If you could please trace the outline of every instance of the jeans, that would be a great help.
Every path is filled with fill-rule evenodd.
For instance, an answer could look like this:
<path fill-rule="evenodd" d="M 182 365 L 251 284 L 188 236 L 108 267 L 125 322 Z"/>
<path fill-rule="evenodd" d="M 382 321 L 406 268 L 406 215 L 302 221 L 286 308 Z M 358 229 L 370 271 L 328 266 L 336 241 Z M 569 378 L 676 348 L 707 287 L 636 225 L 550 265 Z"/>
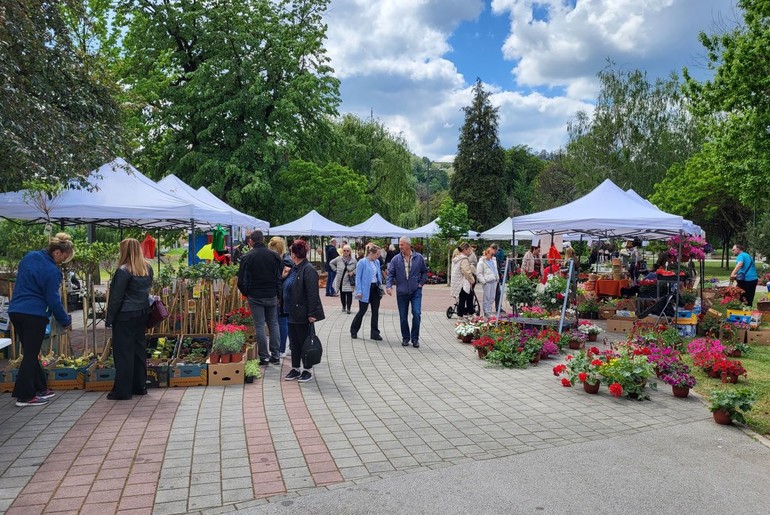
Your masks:
<path fill-rule="evenodd" d="M 280 344 L 279 349 L 281 354 L 285 353 L 288 334 L 288 316 L 279 316 L 278 321 L 280 337 Z"/>
<path fill-rule="evenodd" d="M 38 359 L 49 318 L 19 313 L 10 313 L 9 317 L 23 350 L 23 357 L 14 386 L 12 396 L 21 401 L 29 401 L 39 393 L 47 389 L 46 375 Z"/>
<path fill-rule="evenodd" d="M 380 302 L 379 285 L 375 283 L 372 283 L 370 288 L 369 303 L 359 301 L 359 310 L 355 316 L 351 325 L 350 331 L 352 335 L 356 335 L 360 329 L 362 324 L 363 318 L 370 304 L 372 309 L 371 324 L 371 330 L 370 337 L 380 337 L 380 332 L 378 328 L 378 315 Z"/>
<path fill-rule="evenodd" d="M 402 341 L 410 341 L 414 344 L 419 342 L 419 338 L 421 319 L 421 310 L 422 288 L 419 288 L 413 292 L 405 294 L 397 294 L 396 298 L 399 313 Z M 408 320 L 408 312 L 410 304 L 412 312 L 412 326 L 410 331 Z"/>
<path fill-rule="evenodd" d="M 342 308 L 349 312 L 351 307 L 352 303 L 353 292 L 341 292 L 340 295 L 341 302 L 342 306 Z"/>
<path fill-rule="evenodd" d="M 326 296 L 334 296 L 334 281 L 336 277 L 336 271 L 332 270 L 329 270 L 327 279 L 326 288 Z"/>
<path fill-rule="evenodd" d="M 265 298 L 253 298 L 249 297 L 248 300 L 255 328 L 255 334 L 258 346 L 259 355 L 261 360 L 266 360 L 272 357 L 278 359 L 280 352 L 280 331 L 278 321 L 278 301 L 277 297 Z M 265 329 L 266 323 L 269 331 L 269 350 Z"/>

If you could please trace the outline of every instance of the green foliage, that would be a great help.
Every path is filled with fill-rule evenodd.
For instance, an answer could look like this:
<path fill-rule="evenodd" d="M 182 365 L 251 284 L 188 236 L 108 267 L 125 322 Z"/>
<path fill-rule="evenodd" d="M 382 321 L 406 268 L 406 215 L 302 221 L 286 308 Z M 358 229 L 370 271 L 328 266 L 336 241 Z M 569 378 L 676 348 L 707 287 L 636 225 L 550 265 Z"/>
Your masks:
<path fill-rule="evenodd" d="M 470 221 L 475 230 L 484 230 L 500 222 L 508 208 L 504 188 L 501 183 L 505 170 L 505 153 L 499 142 L 498 131 L 499 117 L 497 108 L 493 107 L 489 98 L 490 94 L 484 90 L 479 78 L 473 88 L 474 96 L 471 105 L 463 108 L 465 115 L 465 121 L 461 130 L 457 153 L 454 163 L 455 172 L 450 178 L 450 194 L 454 202 L 467 204 Z"/>
<path fill-rule="evenodd" d="M 221 354 L 240 353 L 246 341 L 246 334 L 242 331 L 234 331 L 217 334 L 213 342 L 212 353 Z"/>
<path fill-rule="evenodd" d="M 514 342 L 511 337 L 506 337 L 501 340 L 496 342 L 493 349 L 487 354 L 486 358 L 487 362 L 493 365 L 501 366 L 507 368 L 527 368 L 530 360 L 530 352 L 520 352 L 518 349 L 518 343 Z"/>
<path fill-rule="evenodd" d="M 452 242 L 456 242 L 463 238 L 469 232 L 468 207 L 463 203 L 454 203 L 451 198 L 446 197 L 439 208 L 437 225 L 440 229 L 439 237 Z"/>
<path fill-rule="evenodd" d="M 510 212 L 515 215 L 531 213 L 540 210 L 540 206 L 533 203 L 535 181 L 538 176 L 545 168 L 547 162 L 532 153 L 531 149 L 523 145 L 517 145 L 505 151 L 505 160 L 504 183 L 509 200 L 508 204 L 511 208 Z"/>
<path fill-rule="evenodd" d="M 709 408 L 711 412 L 719 410 L 726 411 L 730 416 L 731 420 L 742 423 L 746 423 L 744 413 L 750 411 L 757 400 L 757 395 L 755 391 L 745 387 L 743 388 L 714 390 L 710 391 L 710 403 Z"/>
<path fill-rule="evenodd" d="M 277 203 L 273 190 L 275 176 L 290 158 L 317 155 L 319 146 L 326 146 L 331 137 L 330 117 L 336 115 L 339 81 L 334 77 L 323 44 L 327 28 L 322 19 L 329 0 L 224 0 L 216 2 L 147 2 L 140 0 L 120 0 L 115 25 L 125 32 L 122 42 L 125 52 L 119 70 L 132 111 L 128 123 L 134 132 L 137 149 L 132 161 L 142 170 L 156 177 L 172 172 L 193 187 L 204 185 L 234 207 L 265 217 Z"/>
<path fill-rule="evenodd" d="M 647 197 L 652 191 L 652 185 L 661 180 L 670 166 L 683 162 L 697 150 L 702 139 L 681 95 L 678 76 L 673 73 L 666 79 L 658 79 L 652 84 L 643 71 L 618 69 L 611 61 L 598 75 L 601 90 L 591 119 L 586 112 L 579 112 L 568 126 L 569 140 L 567 151 L 568 169 L 572 171 L 574 183 L 581 194 L 588 192 L 608 177 L 623 189 L 633 188 L 641 195 Z"/>
<path fill-rule="evenodd" d="M 250 377 L 259 378 L 261 374 L 260 368 L 258 360 L 254 359 L 252 360 L 247 360 L 244 366 L 244 377 Z"/>
<path fill-rule="evenodd" d="M 507 281 L 507 299 L 512 306 L 517 305 L 532 305 L 535 301 L 537 297 L 536 292 L 536 284 L 523 274 L 516 274 Z"/>
<path fill-rule="evenodd" d="M 73 33 L 71 19 L 83 19 L 86 2 L 74 0 L 21 0 L 0 3 L 0 96 L 3 100 L 0 104 L 0 192 L 21 189 L 23 179 L 32 176 L 46 184 L 64 184 L 74 178 L 82 187 L 87 173 L 114 157 L 122 146 L 120 110 L 114 96 L 117 90 L 115 83 L 77 44 L 77 34 Z"/>
<path fill-rule="evenodd" d="M 48 238 L 44 233 L 44 227 L 41 225 L 21 225 L 11 221 L 5 220 L 0 220 L 0 257 L 4 261 L 6 269 L 10 272 L 15 273 L 19 262 L 28 251 L 33 250 L 41 249 L 47 246 Z"/>
<path fill-rule="evenodd" d="M 279 173 L 277 191 L 282 212 L 281 216 L 272 219 L 288 222 L 306 214 L 310 207 L 317 210 L 321 215 L 344 225 L 353 225 L 362 221 L 372 214 L 370 210 L 371 201 L 366 192 L 366 177 L 336 163 L 327 164 L 323 169 L 311 162 L 297 160 L 290 163 L 288 168 Z"/>

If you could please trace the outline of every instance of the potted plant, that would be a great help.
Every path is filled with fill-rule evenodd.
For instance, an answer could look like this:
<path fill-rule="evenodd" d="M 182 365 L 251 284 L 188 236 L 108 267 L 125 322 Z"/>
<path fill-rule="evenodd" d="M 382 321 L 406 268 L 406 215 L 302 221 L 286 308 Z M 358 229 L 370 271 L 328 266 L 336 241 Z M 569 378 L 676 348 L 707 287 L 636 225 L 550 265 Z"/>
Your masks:
<path fill-rule="evenodd" d="M 485 358 L 489 351 L 493 350 L 496 342 L 492 337 L 485 335 L 477 339 L 472 340 L 472 344 L 478 355 L 479 359 L 485 359 Z"/>
<path fill-rule="evenodd" d="M 660 376 L 661 380 L 672 387 L 672 392 L 675 397 L 680 398 L 686 398 L 689 394 L 690 389 L 694 387 L 697 382 L 694 376 L 689 373 L 690 371 L 688 366 L 682 362 L 678 362 L 676 366 L 669 366 L 668 371 Z"/>
<path fill-rule="evenodd" d="M 509 302 L 512 306 L 527 305 L 533 304 L 536 298 L 536 284 L 523 274 L 518 274 L 513 276 L 507 284 L 507 297 Z"/>
<path fill-rule="evenodd" d="M 709 409 L 712 413 L 715 421 L 719 424 L 728 425 L 735 421 L 741 423 L 745 423 L 744 413 L 750 410 L 757 399 L 757 395 L 755 391 L 748 388 L 732 389 L 714 390 L 710 392 L 710 404 Z"/>
<path fill-rule="evenodd" d="M 608 385 L 610 393 L 617 397 L 624 395 L 633 399 L 651 399 L 644 392 L 650 378 L 654 373 L 652 366 L 648 361 L 649 349 L 631 344 L 620 344 L 614 356 L 608 357 L 606 362 L 599 367 L 599 374 L 602 378 L 602 382 Z M 656 390 L 656 383 L 649 382 L 649 387 Z"/>
<path fill-rule="evenodd" d="M 246 336 L 243 326 L 228 325 L 221 325 L 216 327 L 217 334 L 215 335 L 211 355 L 220 355 L 219 362 L 223 363 L 238 362 L 242 360 L 244 346 L 246 342 Z M 210 362 L 214 363 L 213 358 Z"/>
<path fill-rule="evenodd" d="M 586 393 L 594 394 L 598 393 L 601 381 L 601 377 L 599 372 L 600 368 L 605 362 L 599 358 L 600 354 L 597 348 L 593 347 L 586 351 L 581 351 L 574 355 L 568 355 L 566 364 L 561 364 L 554 367 L 553 370 L 554 375 L 558 376 L 563 373 L 566 374 L 567 381 L 562 380 L 562 386 L 572 386 L 578 382 L 582 383 Z"/>
<path fill-rule="evenodd" d="M 740 361 L 734 360 L 723 359 L 717 361 L 712 365 L 712 369 L 719 374 L 723 383 L 737 383 L 739 376 L 743 375 L 745 377 L 747 376 L 747 372 Z"/>
<path fill-rule="evenodd" d="M 750 350 L 750 346 L 745 343 L 733 343 L 725 347 L 725 356 L 737 358 L 742 356 L 743 354 L 747 354 Z"/>
<path fill-rule="evenodd" d="M 254 359 L 250 360 L 247 360 L 244 366 L 244 381 L 247 383 L 253 383 L 255 379 L 260 378 L 260 369 L 258 360 Z"/>
<path fill-rule="evenodd" d="M 460 339 L 465 343 L 471 343 L 474 337 L 478 331 L 478 327 L 475 323 L 467 322 L 458 322 L 456 325 L 455 332 L 459 339 Z"/>
<path fill-rule="evenodd" d="M 598 336 L 603 330 L 598 326 L 588 321 L 580 322 L 578 329 L 581 333 L 585 334 L 590 342 L 595 342 Z"/>
<path fill-rule="evenodd" d="M 692 310 L 696 301 L 697 297 L 697 291 L 692 288 L 682 288 L 679 295 L 680 300 L 685 310 Z"/>
<path fill-rule="evenodd" d="M 564 346 L 568 346 L 570 349 L 575 350 L 582 348 L 589 337 L 586 334 L 576 329 L 569 330 L 571 331 L 563 333 L 560 340 Z"/>
<path fill-rule="evenodd" d="M 580 317 L 587 319 L 595 319 L 597 316 L 599 306 L 596 300 L 592 298 L 587 298 L 578 303 L 577 308 Z"/>

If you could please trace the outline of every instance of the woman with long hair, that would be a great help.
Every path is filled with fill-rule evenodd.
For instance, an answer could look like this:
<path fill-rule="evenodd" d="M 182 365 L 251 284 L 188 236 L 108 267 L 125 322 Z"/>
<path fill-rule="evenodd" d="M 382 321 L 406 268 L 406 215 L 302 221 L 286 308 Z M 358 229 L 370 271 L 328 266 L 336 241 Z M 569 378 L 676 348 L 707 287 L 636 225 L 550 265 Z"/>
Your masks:
<path fill-rule="evenodd" d="M 72 320 L 63 307 L 60 295 L 60 290 L 63 276 L 59 266 L 74 257 L 74 249 L 70 236 L 65 233 L 59 233 L 49 240 L 48 248 L 27 253 L 19 264 L 13 295 L 8 311 L 10 320 L 21 343 L 23 356 L 12 394 L 18 407 L 43 405 L 56 394 L 48 389 L 45 374 L 38 359 L 49 318 L 52 314 L 63 328 L 70 328 Z"/>
<path fill-rule="evenodd" d="M 471 265 L 469 259 L 472 249 L 468 243 L 461 243 L 457 248 L 457 253 L 452 260 L 451 281 L 450 294 L 458 300 L 457 314 L 459 317 L 474 314 L 473 297 L 473 289 L 476 281 L 475 274 L 475 270 Z"/>
<path fill-rule="evenodd" d="M 495 295 L 499 278 L 496 259 L 494 250 L 490 247 L 484 250 L 482 259 L 478 261 L 476 269 L 476 276 L 479 284 L 483 285 L 483 298 L 482 305 L 484 317 L 488 317 L 493 315 L 493 308 L 495 301 Z"/>
<path fill-rule="evenodd" d="M 286 246 L 283 238 L 276 236 L 270 239 L 267 246 L 270 250 L 275 252 L 283 259 L 282 284 L 286 282 L 290 272 L 294 265 L 291 259 L 290 254 L 286 253 Z M 278 322 L 280 337 L 280 342 L 279 349 L 280 357 L 285 357 L 286 353 L 286 346 L 288 335 L 288 322 L 289 306 L 286 305 L 282 295 L 279 301 L 278 318 Z"/>
<path fill-rule="evenodd" d="M 116 372 L 116 376 L 113 389 L 106 397 L 111 400 L 124 400 L 131 399 L 132 395 L 146 395 L 146 373 L 145 332 L 150 309 L 149 294 L 153 279 L 152 267 L 146 263 L 138 240 L 129 237 L 120 242 L 120 251 L 118 267 L 111 281 L 105 325 L 112 328 L 112 346 Z"/>

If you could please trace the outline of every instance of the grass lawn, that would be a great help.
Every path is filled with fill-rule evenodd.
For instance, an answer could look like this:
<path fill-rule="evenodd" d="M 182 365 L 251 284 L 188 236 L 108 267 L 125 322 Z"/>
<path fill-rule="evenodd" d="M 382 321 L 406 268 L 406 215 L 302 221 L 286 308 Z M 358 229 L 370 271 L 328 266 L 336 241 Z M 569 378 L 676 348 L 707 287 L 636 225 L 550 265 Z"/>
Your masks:
<path fill-rule="evenodd" d="M 747 425 L 757 433 L 765 435 L 770 434 L 770 346 L 752 345 L 750 352 L 739 359 L 748 372 L 748 378 L 741 377 L 738 384 L 723 384 L 720 379 L 709 378 L 700 368 L 691 368 L 698 381 L 695 390 L 707 400 L 711 390 L 741 387 L 747 386 L 757 391 L 758 400 L 753 409 L 746 414 Z"/>
<path fill-rule="evenodd" d="M 705 260 L 705 266 L 704 281 L 715 277 L 721 280 L 729 280 L 730 273 L 735 264 L 733 261 L 729 261 L 732 265 L 730 269 L 720 267 L 720 260 Z"/>

